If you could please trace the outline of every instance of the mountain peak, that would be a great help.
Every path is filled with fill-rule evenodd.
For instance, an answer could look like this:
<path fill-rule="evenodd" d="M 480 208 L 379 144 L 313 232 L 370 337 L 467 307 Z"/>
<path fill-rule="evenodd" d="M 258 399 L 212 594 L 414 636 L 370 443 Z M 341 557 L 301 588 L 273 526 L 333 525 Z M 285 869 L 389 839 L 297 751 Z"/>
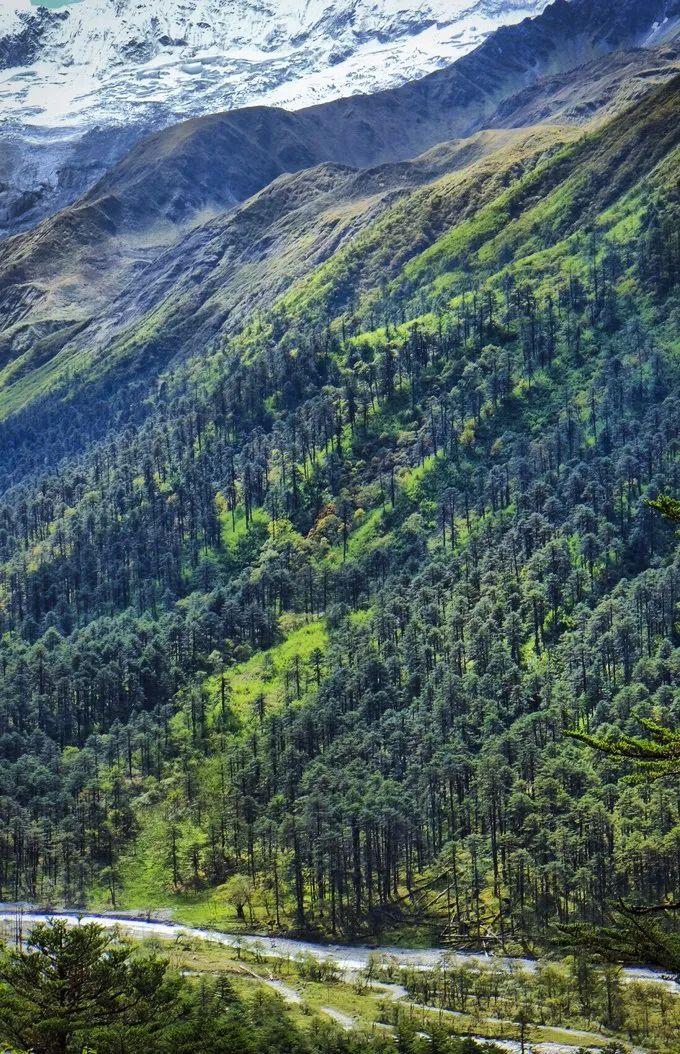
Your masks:
<path fill-rule="evenodd" d="M 149 0 L 142 4 L 127 0 L 88 0 L 55 10 L 31 7 L 26 0 L 17 0 L 0 11 L 0 101 L 7 115 L 20 116 L 40 126 L 86 124 L 154 117 L 161 111 L 170 120 L 259 101 L 295 107 L 334 97 L 373 90 L 418 77 L 452 61 L 473 48 L 499 26 L 541 13 L 548 0 L 333 0 L 234 0 L 226 5 L 217 0 Z"/>

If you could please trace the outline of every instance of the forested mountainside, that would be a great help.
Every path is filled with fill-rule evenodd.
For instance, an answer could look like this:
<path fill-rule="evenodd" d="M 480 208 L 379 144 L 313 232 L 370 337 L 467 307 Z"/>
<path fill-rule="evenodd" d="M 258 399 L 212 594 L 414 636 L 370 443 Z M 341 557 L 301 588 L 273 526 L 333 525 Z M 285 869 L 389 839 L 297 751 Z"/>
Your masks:
<path fill-rule="evenodd" d="M 253 107 L 184 122 L 141 142 L 82 198 L 36 227 L 0 244 L 0 381 L 3 391 L 2 420 L 43 395 L 43 413 L 56 409 L 59 419 L 64 395 L 74 411 L 80 397 L 86 410 L 76 432 L 84 446 L 93 426 L 88 409 L 93 397 L 114 401 L 116 414 L 100 414 L 99 430 L 140 416 L 144 401 L 127 398 L 132 369 L 147 388 L 173 357 L 194 351 L 191 340 L 168 329 L 162 316 L 143 328 L 136 323 L 141 306 L 129 301 L 173 248 L 177 259 L 195 250 L 196 239 L 213 237 L 209 223 L 289 173 L 302 172 L 322 163 L 364 167 L 402 162 L 453 137 L 468 137 L 487 128 L 553 122 L 579 122 L 616 109 L 677 69 L 678 0 L 556 0 L 535 20 L 504 28 L 450 67 L 391 91 L 341 100 L 292 113 L 273 108 Z M 618 65 L 609 59 L 614 50 L 640 44 L 626 62 Z M 45 435 L 46 423 L 23 424 L 20 431 Z M 202 333 L 201 347 L 223 329 L 224 317 L 215 333 Z M 185 246 L 187 227 L 195 228 L 195 239 Z M 124 370 L 125 380 L 120 384 L 115 369 Z"/>
<path fill-rule="evenodd" d="M 645 503 L 663 493 L 678 494 L 678 345 L 680 253 L 680 77 L 604 124 L 576 136 L 554 130 L 505 141 L 497 153 L 402 188 L 371 214 L 345 169 L 316 170 L 342 214 L 361 213 L 363 221 L 317 258 L 304 230 L 290 257 L 312 250 L 310 264 L 224 331 L 222 339 L 161 373 L 142 419 L 38 476 L 33 465 L 1 506 L 0 897 L 159 908 L 218 923 L 235 911 L 246 923 L 347 936 L 413 923 L 437 938 L 546 945 L 562 923 L 605 920 L 616 903 L 658 905 L 679 888 L 678 797 L 672 785 L 628 780 L 628 763 L 592 752 L 566 735 L 569 730 L 638 732 L 640 717 L 677 727 L 679 565 L 676 530 Z M 160 281 L 176 325 L 201 325 L 186 273 L 174 258 Z M 41 423 L 44 377 L 39 367 L 26 373 L 22 413 Z M 5 464 L 18 453 L 5 432 Z M 214 259 L 196 283 L 210 283 Z"/>

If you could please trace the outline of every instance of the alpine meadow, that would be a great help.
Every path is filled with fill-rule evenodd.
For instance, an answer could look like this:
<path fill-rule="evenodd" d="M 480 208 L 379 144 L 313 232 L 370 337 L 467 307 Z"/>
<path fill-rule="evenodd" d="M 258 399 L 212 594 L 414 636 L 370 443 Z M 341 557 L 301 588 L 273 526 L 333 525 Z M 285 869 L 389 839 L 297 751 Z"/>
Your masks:
<path fill-rule="evenodd" d="M 86 102 L 59 128 L 22 95 L 0 128 L 0 933 L 0 1050 L 9 1054 L 477 1054 L 680 1053 L 680 2 L 676 0 L 557 0 L 553 3 L 399 1 L 253 4 L 251 34 L 268 58 L 250 61 L 249 12 L 213 3 L 93 0 L 46 9 L 12 1 L 0 20 L 0 96 L 54 66 L 72 26 L 84 54 L 62 63 L 108 60 L 96 90 L 112 104 L 95 130 L 77 125 Z M 167 100 L 126 101 L 158 66 Z M 226 59 L 218 95 L 207 46 Z M 278 84 L 296 108 L 269 105 Z M 204 71 L 190 95 L 191 62 Z"/>

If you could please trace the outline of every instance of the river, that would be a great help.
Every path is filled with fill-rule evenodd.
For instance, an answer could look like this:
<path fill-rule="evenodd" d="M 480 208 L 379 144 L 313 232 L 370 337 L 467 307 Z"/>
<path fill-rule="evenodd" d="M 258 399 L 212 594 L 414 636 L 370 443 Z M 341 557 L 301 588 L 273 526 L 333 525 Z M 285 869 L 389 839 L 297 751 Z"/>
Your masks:
<path fill-rule="evenodd" d="M 521 968 L 532 971 L 536 969 L 537 961 L 525 958 L 515 958 L 444 948 L 411 949 L 392 946 L 371 947 L 364 944 L 333 944 L 255 934 L 236 934 L 166 922 L 107 914 L 81 913 L 74 910 L 48 911 L 22 905 L 0 904 L 0 923 L 14 925 L 18 922 L 26 929 L 47 918 L 63 919 L 72 924 L 94 922 L 109 928 L 117 927 L 131 936 L 140 939 L 151 937 L 163 940 L 172 940 L 182 935 L 235 948 L 241 947 L 259 951 L 264 955 L 284 959 L 310 956 L 319 961 L 333 961 L 346 973 L 361 972 L 376 955 L 387 957 L 397 965 L 417 969 L 428 969 L 447 963 L 500 966 L 506 969 Z M 680 996 L 680 980 L 646 965 L 623 967 L 623 974 L 628 981 L 645 981 L 661 984 L 670 992 Z"/>

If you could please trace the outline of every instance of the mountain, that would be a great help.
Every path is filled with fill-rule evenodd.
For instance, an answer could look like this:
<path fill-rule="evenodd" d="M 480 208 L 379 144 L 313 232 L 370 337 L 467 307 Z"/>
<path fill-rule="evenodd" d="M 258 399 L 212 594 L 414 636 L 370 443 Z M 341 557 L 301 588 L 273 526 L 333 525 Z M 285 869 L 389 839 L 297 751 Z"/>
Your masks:
<path fill-rule="evenodd" d="M 6 315 L 19 320 L 5 329 L 3 351 L 11 345 L 12 355 L 5 357 L 0 398 L 0 441 L 27 426 L 20 413 L 43 391 L 44 409 L 58 421 L 63 415 L 62 397 L 67 397 L 73 422 L 81 399 L 111 403 L 97 418 L 97 427 L 108 427 L 110 410 L 125 417 L 143 412 L 146 404 L 139 396 L 173 357 L 181 358 L 213 345 L 240 327 L 253 311 L 265 308 L 292 282 L 333 254 L 406 194 L 447 174 L 460 173 L 461 189 L 475 185 L 475 200 L 497 188 L 497 166 L 511 157 L 516 166 L 537 164 L 556 146 L 574 136 L 568 129 L 540 128 L 487 132 L 440 146 L 414 160 L 359 171 L 330 163 L 280 177 L 234 209 L 199 225 L 178 239 L 152 247 L 115 236 L 102 243 L 99 213 L 86 209 L 72 220 L 70 213 L 36 232 L 36 243 L 22 235 L 19 251 L 28 253 L 25 263 L 18 252 L 12 258 L 12 270 L 1 275 L 9 293 L 4 300 Z M 43 440 L 52 432 L 33 423 L 30 449 L 34 467 L 44 456 Z M 29 275 L 41 298 L 22 299 L 30 288 L 21 276 Z M 91 441 L 90 426 L 78 430 L 78 444 Z M 79 237 L 87 231 L 87 245 L 74 245 L 72 221 Z M 450 220 L 451 211 L 442 209 L 438 227 Z M 5 487 L 21 478 L 8 472 L 3 481 Z M 15 470 L 25 473 L 27 466 L 21 459 Z M 19 413 L 17 426 L 10 420 Z"/>
<path fill-rule="evenodd" d="M 129 317 L 121 303 L 135 291 L 142 274 L 149 290 L 156 288 L 155 260 L 162 270 L 171 244 L 180 244 L 188 228 L 239 204 L 285 173 L 327 163 L 362 167 L 391 163 L 424 152 L 440 141 L 469 136 L 486 125 L 522 125 L 530 98 L 540 115 L 531 125 L 552 116 L 550 99 L 554 99 L 555 118 L 565 119 L 563 95 L 573 99 L 591 93 L 586 106 L 576 109 L 576 120 L 629 100 L 635 65 L 643 85 L 648 87 L 650 63 L 656 77 L 670 76 L 676 67 L 674 46 L 670 43 L 636 51 L 624 62 L 609 50 L 659 36 L 652 28 L 665 19 L 665 33 L 672 38 L 677 0 L 606 2 L 556 0 L 539 18 L 505 28 L 447 69 L 396 89 L 292 112 L 258 106 L 188 121 L 145 139 L 74 205 L 0 247 L 0 304 L 4 312 L 0 343 L 5 413 L 20 409 L 34 388 L 37 364 L 48 388 L 78 361 L 83 365 L 99 359 L 98 348 L 105 348 L 108 363 L 114 332 L 121 333 L 108 308 L 116 303 L 116 320 Z M 189 350 L 180 339 L 166 341 L 149 360 L 136 337 L 134 344 L 147 369 L 161 369 L 170 356 Z M 217 323 L 211 338 L 220 337 Z"/>
<path fill-rule="evenodd" d="M 332 4 L 318 0 L 233 0 L 228 5 L 214 0 L 155 0 L 141 4 L 128 0 L 88 0 L 51 10 L 12 0 L 0 9 L 0 109 L 3 113 L 2 180 L 0 191 L 0 230 L 28 224 L 81 193 L 137 140 L 152 130 L 175 123 L 183 118 L 256 103 L 298 107 L 326 99 L 371 91 L 410 80 L 446 65 L 473 48 L 498 27 L 541 12 L 548 0 L 336 0 Z"/>
<path fill-rule="evenodd" d="M 8 68 L 0 78 L 0 97 L 5 115 L 0 153 L 0 231 L 9 232 L 34 223 L 80 195 L 139 139 L 184 117 L 257 102 L 298 107 L 321 98 L 359 93 L 408 80 L 448 64 L 484 39 L 498 39 L 492 29 L 544 11 L 545 0 L 480 0 L 476 3 L 405 3 L 388 0 L 372 4 L 276 4 L 274 17 L 266 4 L 161 4 L 157 12 L 147 4 L 113 4 L 113 0 L 88 0 L 63 10 L 31 12 L 2 9 L 5 36 L 0 51 Z M 518 56 L 536 54 L 537 70 L 557 71 L 628 44 L 654 44 L 677 24 L 677 2 L 650 0 L 644 4 L 594 5 L 584 10 L 581 39 L 572 40 L 577 18 L 562 10 L 544 22 L 546 39 L 523 23 L 520 36 L 506 38 L 501 45 L 509 53 L 517 40 Z M 464 134 L 459 127 L 440 126 L 439 138 Z M 411 153 L 431 145 L 432 138 L 408 146 Z M 388 126 L 394 136 L 403 134 L 404 128 Z M 532 76 L 530 59 L 523 75 Z M 313 90 L 318 82 L 324 84 L 323 93 Z M 493 72 L 493 46 L 488 54 Z M 564 48 L 558 37 L 566 32 Z"/>
<path fill-rule="evenodd" d="M 389 82 L 407 81 L 455 60 L 500 26 L 540 12 L 545 0 L 348 0 L 301 2 L 297 0 L 236 0 L 228 5 L 209 0 L 189 4 L 184 0 L 154 0 L 140 5 L 129 0 L 86 0 L 57 10 L 9 4 L 0 12 L 0 64 L 5 71 L 3 101 L 24 120 L 53 125 L 116 123 L 138 118 L 140 110 L 160 108 L 175 119 L 251 102 L 255 98 L 294 107 L 335 96 L 373 90 Z"/>
<path fill-rule="evenodd" d="M 660 23 L 668 35 L 676 30 L 680 16 L 680 0 L 625 0 L 624 4 L 605 0 L 555 0 L 539 18 L 499 30 L 478 48 L 449 67 L 399 88 L 337 101 L 292 112 L 257 107 L 215 115 L 182 124 L 145 140 L 100 182 L 85 201 L 103 201 L 110 193 L 117 197 L 133 224 L 135 215 L 186 222 L 198 209 L 227 206 L 244 198 L 282 172 L 299 169 L 324 160 L 363 166 L 407 158 L 447 139 L 467 135 L 493 120 L 498 106 L 542 76 L 575 70 L 585 63 L 619 49 L 657 38 Z"/>
<path fill-rule="evenodd" d="M 638 729 L 638 717 L 672 727 L 678 720 L 678 539 L 646 502 L 677 488 L 680 78 L 675 77 L 618 114 L 584 129 L 491 130 L 411 160 L 360 171 L 329 163 L 281 176 L 240 205 L 190 230 L 100 310 L 98 340 L 42 363 L 39 339 L 26 349 L 21 385 L 5 403 L 1 463 L 7 480 L 23 458 L 22 482 L 0 504 L 3 678 L 0 687 L 0 896 L 176 911 L 181 919 L 232 925 L 231 884 L 245 882 L 255 925 L 340 938 L 415 934 L 427 939 L 551 949 L 566 925 L 601 924 L 626 901 L 654 908 L 677 889 L 677 800 L 651 810 L 649 785 L 628 780 L 626 762 L 589 752 L 564 733 L 580 727 L 600 736 Z M 672 1034 L 671 1015 L 636 1027 L 635 1036 Z M 614 956 L 630 955 L 620 934 Z"/>
<path fill-rule="evenodd" d="M 388 998 L 365 1022 L 400 1025 L 399 1049 L 468 1050 L 447 1029 L 537 1046 L 607 1045 L 676 1054 L 679 1002 L 675 982 L 631 984 L 620 963 L 678 969 L 679 810 L 675 749 L 680 718 L 680 552 L 672 498 L 680 493 L 680 121 L 677 0 L 558 0 L 534 19 L 502 28 L 447 68 L 395 88 L 291 111 L 260 105 L 192 118 L 141 139 L 77 200 L 0 245 L 0 899 L 147 915 L 162 912 L 189 926 L 391 946 L 399 941 L 532 957 L 531 969 L 445 956 L 435 970 L 397 969 L 391 958 L 371 957 L 371 981 L 399 980 L 419 1009 L 408 1022 Z M 332 976 L 303 961 L 316 1006 L 336 1005 Z M 175 964 L 187 968 L 185 1010 L 199 964 L 192 940 Z M 319 1048 L 353 1050 L 362 1038 L 319 1033 Z M 117 1027 L 111 1049 L 139 1050 L 139 1034 Z M 251 1023 L 224 988 L 222 1003 L 238 1028 Z M 444 1010 L 430 1044 L 428 1007 Z M 373 1047 L 391 1050 L 392 1038 L 374 1030 Z"/>
<path fill-rule="evenodd" d="M 618 50 L 603 58 L 597 58 L 564 73 L 542 77 L 501 104 L 488 123 L 493 126 L 506 128 L 547 121 L 574 124 L 580 124 L 614 115 L 641 98 L 654 86 L 674 76 L 680 69 L 680 26 L 669 32 L 664 43 L 640 48 Z"/>

